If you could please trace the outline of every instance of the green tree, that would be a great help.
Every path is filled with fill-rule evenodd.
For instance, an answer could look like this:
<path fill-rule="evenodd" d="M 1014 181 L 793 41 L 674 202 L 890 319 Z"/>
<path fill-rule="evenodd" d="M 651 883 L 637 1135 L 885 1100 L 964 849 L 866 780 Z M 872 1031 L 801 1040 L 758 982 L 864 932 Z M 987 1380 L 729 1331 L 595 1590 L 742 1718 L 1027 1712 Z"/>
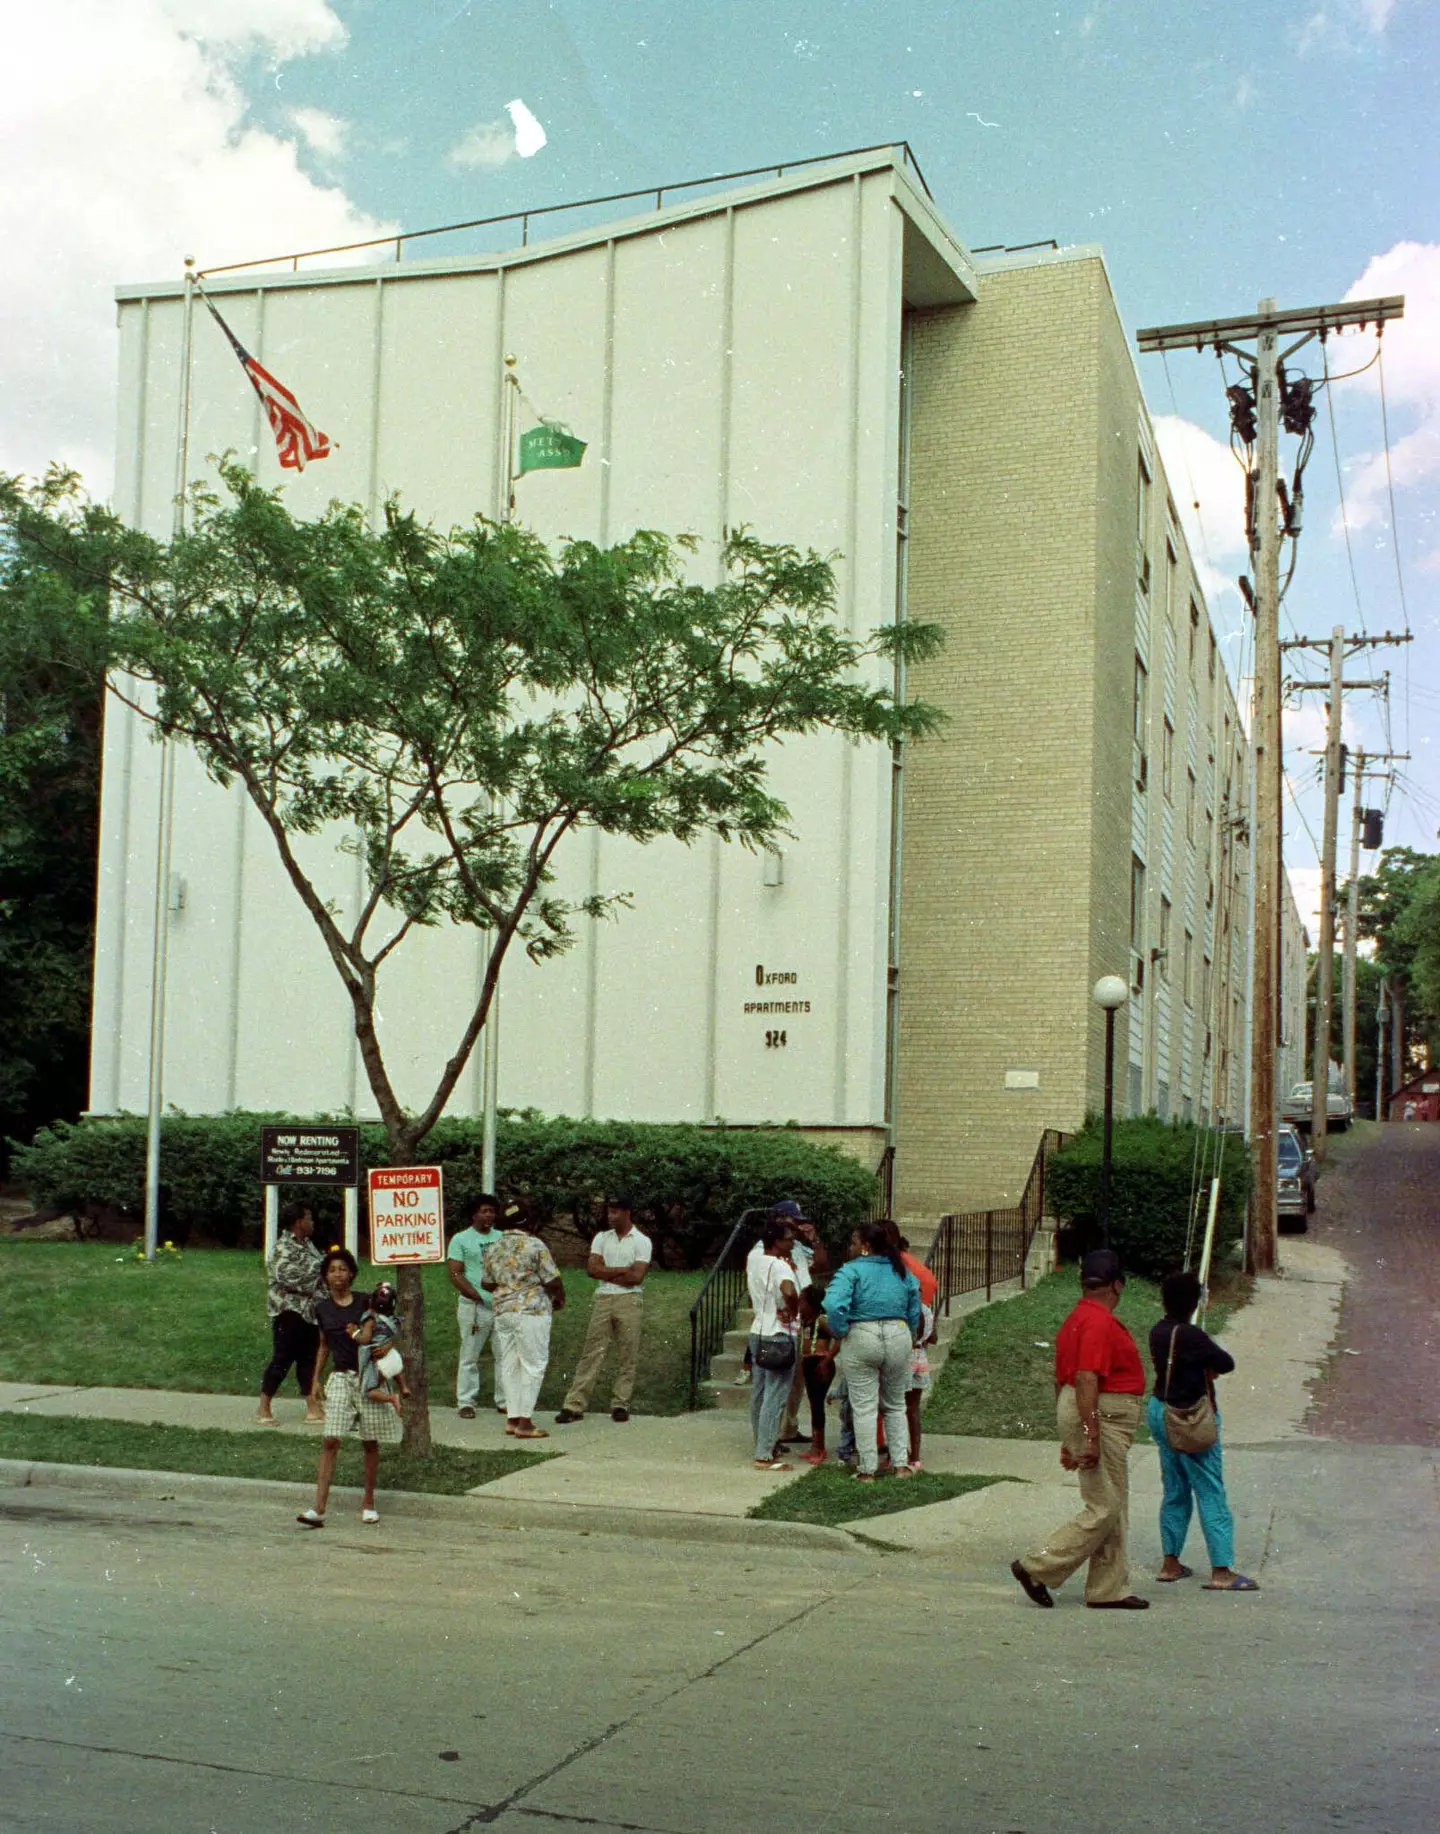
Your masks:
<path fill-rule="evenodd" d="M 1440 1060 L 1440 857 L 1397 846 L 1385 851 L 1377 873 L 1359 880 L 1360 934 L 1375 939 L 1374 959 L 1403 1010 L 1405 1055 L 1411 1061 L 1420 1045 L 1427 1048 L 1430 1061 Z"/>
<path fill-rule="evenodd" d="M 258 811 L 343 985 L 392 1163 L 411 1163 L 454 1089 L 484 1025 L 505 953 L 517 943 L 538 960 L 570 948 L 577 919 L 614 915 L 624 894 L 569 902 L 554 889 L 557 852 L 584 827 L 635 840 L 720 838 L 761 849 L 786 833 L 787 810 L 768 785 L 773 743 L 820 730 L 898 745 L 933 728 L 937 711 L 896 698 L 892 667 L 934 652 L 935 628 L 901 624 L 853 637 L 837 621 L 833 566 L 820 556 L 732 535 L 719 586 L 693 584 L 681 563 L 695 543 L 644 530 L 610 548 L 569 540 L 555 554 L 529 530 L 480 519 L 444 534 L 390 502 L 376 527 L 358 507 L 335 503 L 317 519 L 299 520 L 237 464 L 221 463 L 225 497 L 195 492 L 191 531 L 163 545 L 77 504 L 44 500 L 11 484 L 1 504 L 24 551 L 109 589 L 115 692 L 162 735 L 191 745 L 216 783 L 240 786 Z M 396 1093 L 375 1018 L 385 968 L 415 930 L 446 923 L 476 928 L 489 938 L 488 968 L 426 1102 L 407 1112 Z M 364 863 L 366 893 L 353 920 L 331 906 L 295 841 L 322 831 Z M 412 1353 L 423 1341 L 419 1272 L 401 1270 Z M 414 1367 L 414 1439 L 429 1444 L 423 1367 Z"/>
<path fill-rule="evenodd" d="M 84 590 L 62 569 L 42 563 L 0 529 L 0 1155 L 6 1135 L 32 1133 L 37 1125 L 77 1115 L 85 1107 L 95 886 L 100 733 L 106 634 L 103 597 Z M 73 489 L 74 479 L 57 471 L 34 493 L 41 505 L 60 503 Z"/>

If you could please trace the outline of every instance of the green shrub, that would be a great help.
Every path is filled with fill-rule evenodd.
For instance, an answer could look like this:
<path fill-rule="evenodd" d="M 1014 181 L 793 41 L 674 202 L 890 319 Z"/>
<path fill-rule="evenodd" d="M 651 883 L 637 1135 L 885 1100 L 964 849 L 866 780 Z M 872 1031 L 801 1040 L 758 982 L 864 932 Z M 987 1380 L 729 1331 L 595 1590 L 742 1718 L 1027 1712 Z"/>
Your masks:
<path fill-rule="evenodd" d="M 835 1246 L 869 1213 L 875 1186 L 870 1170 L 839 1152 L 807 1141 L 794 1129 L 751 1130 L 544 1118 L 526 1112 L 502 1115 L 496 1142 L 501 1193 L 527 1199 L 541 1218 L 569 1217 L 583 1234 L 601 1222 L 604 1192 L 627 1188 L 635 1195 L 638 1220 L 672 1262 L 694 1265 L 711 1257 L 744 1209 L 794 1197 Z M 318 1118 L 241 1112 L 217 1116 L 166 1115 L 162 1129 L 162 1237 L 181 1243 L 198 1233 L 230 1246 L 259 1229 L 264 1211 L 258 1168 L 261 1124 L 319 1122 Z M 125 1116 L 56 1124 L 14 1151 L 14 1172 L 35 1203 L 83 1215 L 116 1209 L 138 1218 L 143 1208 L 146 1127 L 143 1117 Z M 481 1187 L 478 1120 L 442 1119 L 422 1144 L 423 1159 L 444 1166 L 447 1222 L 461 1227 Z M 323 1226 L 335 1224 L 342 1210 L 338 1190 L 286 1188 L 281 1198 L 310 1198 Z M 387 1163 L 382 1127 L 361 1128 L 361 1159 L 366 1168 Z"/>
<path fill-rule="evenodd" d="M 1113 1123 L 1110 1237 L 1129 1272 L 1157 1277 L 1182 1266 L 1191 1225 L 1192 1196 L 1201 1184 L 1199 1220 L 1194 1232 L 1192 1264 L 1198 1262 L 1211 1177 L 1218 1174 L 1222 1182 L 1213 1255 L 1216 1262 L 1241 1237 L 1251 1186 L 1251 1168 L 1245 1141 L 1237 1134 L 1216 1134 L 1185 1122 L 1163 1122 L 1152 1115 Z M 1046 1187 L 1048 1207 L 1068 1228 L 1072 1252 L 1081 1252 L 1099 1242 L 1098 1217 L 1103 1139 L 1101 1123 L 1093 1117 L 1050 1161 Z"/>

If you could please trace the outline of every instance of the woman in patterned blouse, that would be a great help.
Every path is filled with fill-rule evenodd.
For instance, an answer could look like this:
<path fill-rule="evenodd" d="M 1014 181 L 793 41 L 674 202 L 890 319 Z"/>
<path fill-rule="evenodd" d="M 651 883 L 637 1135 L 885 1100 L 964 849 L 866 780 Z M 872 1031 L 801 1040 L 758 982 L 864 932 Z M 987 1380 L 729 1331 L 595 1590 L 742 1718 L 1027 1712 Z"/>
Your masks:
<path fill-rule="evenodd" d="M 277 1243 L 267 1261 L 267 1306 L 272 1330 L 273 1354 L 263 1376 L 257 1421 L 263 1424 L 278 1424 L 271 1403 L 292 1366 L 306 1400 L 306 1423 L 324 1422 L 323 1406 L 310 1394 L 319 1341 L 314 1306 L 322 1291 L 318 1280 L 322 1257 L 312 1242 L 314 1223 L 309 1206 L 294 1202 L 281 1210 Z"/>

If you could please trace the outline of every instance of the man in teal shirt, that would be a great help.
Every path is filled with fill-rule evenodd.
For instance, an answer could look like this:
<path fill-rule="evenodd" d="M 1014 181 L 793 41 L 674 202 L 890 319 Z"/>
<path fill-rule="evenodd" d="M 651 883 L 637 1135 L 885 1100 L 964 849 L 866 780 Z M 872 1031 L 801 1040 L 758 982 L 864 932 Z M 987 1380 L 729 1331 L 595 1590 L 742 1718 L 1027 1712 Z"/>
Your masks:
<path fill-rule="evenodd" d="M 485 1249 L 500 1240 L 498 1199 L 490 1194 L 481 1194 L 471 1208 L 470 1224 L 450 1240 L 447 1256 L 447 1275 L 457 1291 L 460 1346 L 457 1374 L 457 1407 L 460 1418 L 474 1419 L 480 1390 L 480 1358 L 492 1331 L 493 1313 L 490 1298 L 482 1286 L 482 1262 Z M 495 1402 L 498 1413 L 506 1413 L 497 1360 L 495 1367 Z"/>

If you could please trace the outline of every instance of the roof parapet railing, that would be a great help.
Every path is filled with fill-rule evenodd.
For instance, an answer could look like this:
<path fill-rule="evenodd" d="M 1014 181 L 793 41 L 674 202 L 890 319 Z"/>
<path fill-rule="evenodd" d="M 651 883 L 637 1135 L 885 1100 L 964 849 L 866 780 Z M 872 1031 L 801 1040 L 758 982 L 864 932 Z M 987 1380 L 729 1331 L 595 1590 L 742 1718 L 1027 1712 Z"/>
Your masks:
<path fill-rule="evenodd" d="M 405 245 L 413 241 L 508 223 L 520 223 L 522 248 L 529 245 L 530 220 L 554 214 L 653 197 L 656 211 L 663 209 L 666 195 L 710 185 L 723 184 L 753 177 L 780 176 L 815 165 L 827 164 L 873 152 L 898 149 L 928 199 L 934 199 L 908 141 L 896 141 L 759 167 L 555 204 L 349 243 L 209 267 L 199 271 L 200 279 L 257 268 L 271 268 L 288 263 L 292 272 L 298 272 L 300 261 L 393 247 L 395 262 L 402 262 Z"/>

